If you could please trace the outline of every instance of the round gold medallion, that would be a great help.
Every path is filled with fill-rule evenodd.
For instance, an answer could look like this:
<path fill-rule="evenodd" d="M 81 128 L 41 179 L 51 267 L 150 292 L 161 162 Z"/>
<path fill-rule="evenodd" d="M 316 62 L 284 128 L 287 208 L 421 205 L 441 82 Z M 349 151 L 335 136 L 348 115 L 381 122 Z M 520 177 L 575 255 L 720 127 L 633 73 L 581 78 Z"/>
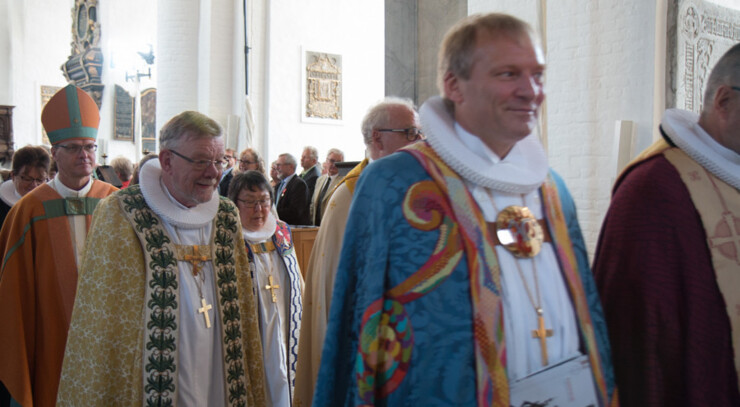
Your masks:
<path fill-rule="evenodd" d="M 522 258 L 531 258 L 535 256 L 540 252 L 544 238 L 544 234 L 540 224 L 527 207 L 513 205 L 505 208 L 498 214 L 496 221 L 496 234 L 501 245 L 511 252 L 514 256 Z"/>

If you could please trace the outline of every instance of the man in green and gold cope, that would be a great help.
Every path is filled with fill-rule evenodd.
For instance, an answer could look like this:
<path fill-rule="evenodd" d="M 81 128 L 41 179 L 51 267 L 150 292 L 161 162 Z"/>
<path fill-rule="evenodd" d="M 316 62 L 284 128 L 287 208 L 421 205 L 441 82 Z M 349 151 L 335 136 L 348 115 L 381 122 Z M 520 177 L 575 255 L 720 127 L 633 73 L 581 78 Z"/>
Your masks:
<path fill-rule="evenodd" d="M 544 56 L 529 25 L 503 13 L 467 17 L 450 30 L 443 40 L 437 76 L 443 96 L 426 100 L 419 113 L 425 139 L 368 165 L 357 182 L 345 229 L 315 393 L 312 406 L 385 405 L 517 406 L 534 404 L 607 406 L 614 395 L 606 330 L 572 199 L 562 180 L 549 169 L 547 156 L 534 130 L 544 94 Z"/>
<path fill-rule="evenodd" d="M 100 119 L 98 108 L 93 99 L 82 90 L 71 84 L 56 93 L 45 106 L 41 116 L 42 123 L 52 144 L 51 152 L 58 168 L 58 174 L 54 179 L 34 189 L 17 202 L 9 212 L 0 233 L 0 250 L 3 254 L 0 270 L 0 320 L 3 326 L 0 332 L 0 379 L 14 400 L 24 406 L 51 406 L 55 404 L 65 344 L 77 285 L 78 269 L 84 248 L 93 211 L 99 201 L 116 190 L 113 186 L 91 177 L 95 162 L 97 130 Z"/>
<path fill-rule="evenodd" d="M 93 218 L 88 248 L 83 259 L 63 368 L 58 399 L 60 405 L 108 406 L 115 405 L 261 406 L 265 403 L 263 363 L 254 294 L 237 210 L 233 202 L 219 196 L 217 188 L 224 166 L 224 144 L 221 127 L 213 120 L 198 112 L 186 111 L 172 118 L 161 130 L 159 158 L 145 163 L 140 170 L 140 184 L 120 191 L 100 203 Z"/>

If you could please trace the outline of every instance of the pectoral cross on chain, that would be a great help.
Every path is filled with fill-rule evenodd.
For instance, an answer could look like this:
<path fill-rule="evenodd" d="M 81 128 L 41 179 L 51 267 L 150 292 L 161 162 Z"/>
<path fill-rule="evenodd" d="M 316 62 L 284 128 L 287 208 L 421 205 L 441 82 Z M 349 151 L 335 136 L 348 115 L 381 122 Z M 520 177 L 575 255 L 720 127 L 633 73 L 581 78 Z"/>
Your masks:
<path fill-rule="evenodd" d="M 201 308 L 198 309 L 198 312 L 204 315 L 206 328 L 211 328 L 211 323 L 208 311 L 212 309 L 212 305 L 206 303 L 206 301 L 203 295 L 203 285 L 205 281 L 205 277 L 199 274 L 202 268 L 202 263 L 211 260 L 208 254 L 210 251 L 210 246 L 203 246 L 195 245 L 191 246 L 183 245 L 175 245 L 176 257 L 179 260 L 191 263 L 193 268 L 192 273 L 196 283 L 201 301 Z M 202 253 L 204 248 L 207 253 Z M 188 253 L 192 250 L 192 254 Z"/>
<path fill-rule="evenodd" d="M 542 358 L 543 362 L 543 366 L 548 366 L 548 356 L 547 349 L 546 338 L 553 336 L 553 329 L 545 329 L 545 322 L 542 309 L 541 308 L 537 308 L 538 329 L 532 331 L 532 338 L 538 338 L 540 342 Z"/>
<path fill-rule="evenodd" d="M 188 254 L 183 257 L 183 260 L 189 262 L 193 265 L 193 270 L 192 272 L 194 276 L 197 276 L 201 268 L 202 263 L 209 260 L 208 256 L 200 254 L 199 246 L 194 244 L 193 249 L 193 255 Z"/>
<path fill-rule="evenodd" d="M 281 287 L 273 282 L 273 276 L 269 274 L 268 279 L 268 285 L 265 286 L 265 289 L 270 290 L 272 298 L 272 302 L 275 303 L 277 302 L 277 297 L 275 293 L 275 290 L 279 289 Z"/>
<path fill-rule="evenodd" d="M 206 328 L 210 328 L 211 324 L 209 316 L 208 311 L 212 309 L 212 305 L 206 303 L 206 300 L 203 298 L 201 298 L 201 303 L 202 307 L 198 309 L 198 312 L 204 314 L 205 324 L 206 324 Z"/>

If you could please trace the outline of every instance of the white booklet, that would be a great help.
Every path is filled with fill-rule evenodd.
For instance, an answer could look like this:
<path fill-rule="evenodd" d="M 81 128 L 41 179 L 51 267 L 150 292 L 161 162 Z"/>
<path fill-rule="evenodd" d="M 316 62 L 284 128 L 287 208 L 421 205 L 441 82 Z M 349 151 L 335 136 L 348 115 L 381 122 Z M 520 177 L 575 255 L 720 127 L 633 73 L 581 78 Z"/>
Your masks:
<path fill-rule="evenodd" d="M 589 361 L 587 355 L 581 355 L 533 374 L 510 384 L 510 406 L 517 407 L 594 407 L 599 406 L 595 385 Z"/>

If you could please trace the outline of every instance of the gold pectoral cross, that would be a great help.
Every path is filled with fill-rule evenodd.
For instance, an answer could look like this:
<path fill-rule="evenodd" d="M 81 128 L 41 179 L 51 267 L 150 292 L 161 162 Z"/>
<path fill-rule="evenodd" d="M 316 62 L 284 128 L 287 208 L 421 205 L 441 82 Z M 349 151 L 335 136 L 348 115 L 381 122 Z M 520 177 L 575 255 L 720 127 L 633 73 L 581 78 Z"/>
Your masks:
<path fill-rule="evenodd" d="M 201 303 L 202 307 L 198 309 L 198 312 L 204 314 L 205 324 L 206 324 L 206 328 L 210 328 L 211 324 L 209 316 L 208 311 L 212 309 L 212 305 L 206 303 L 206 300 L 203 298 L 201 298 Z"/>
<path fill-rule="evenodd" d="M 280 288 L 280 286 L 275 284 L 274 284 L 272 275 L 268 275 L 268 285 L 265 286 L 265 289 L 270 290 L 272 298 L 272 302 L 275 303 L 277 302 L 277 297 L 275 291 L 276 290 Z"/>
<path fill-rule="evenodd" d="M 201 246 L 195 245 L 192 248 L 193 254 L 187 254 L 183 256 L 182 260 L 189 262 L 193 265 L 193 275 L 197 276 L 201 268 L 203 262 L 210 260 L 210 258 L 205 254 L 201 254 Z"/>
<path fill-rule="evenodd" d="M 540 342 L 541 351 L 543 363 L 543 367 L 548 365 L 548 358 L 547 349 L 546 338 L 553 336 L 553 329 L 545 329 L 545 322 L 542 309 L 541 308 L 537 308 L 538 329 L 532 331 L 532 338 L 538 338 Z"/>

